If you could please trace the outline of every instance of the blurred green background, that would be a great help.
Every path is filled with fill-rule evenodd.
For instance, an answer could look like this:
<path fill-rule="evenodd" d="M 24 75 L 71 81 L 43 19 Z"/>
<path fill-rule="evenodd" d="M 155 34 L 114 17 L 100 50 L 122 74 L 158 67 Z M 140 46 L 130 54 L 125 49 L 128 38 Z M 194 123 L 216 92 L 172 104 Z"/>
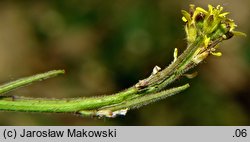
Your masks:
<path fill-rule="evenodd" d="M 66 75 L 51 79 L 11 92 L 10 95 L 17 95 L 39 97 L 59 98 L 85 96 L 93 96 L 114 93 L 133 85 L 139 80 L 148 76 L 155 65 L 165 68 L 173 59 L 172 55 L 175 47 L 181 51 L 185 50 L 185 35 L 180 10 L 187 9 L 190 3 L 207 8 L 207 4 L 222 5 L 226 11 L 231 11 L 229 17 L 235 20 L 239 27 L 238 29 L 250 35 L 249 20 L 249 11 L 250 1 L 246 0 L 181 1 L 155 0 L 74 0 L 68 1 L 64 0 L 30 1 L 0 1 L 0 82 L 2 83 L 22 77 L 54 69 L 66 69 Z M 129 111 L 126 116 L 113 119 L 96 119 L 84 118 L 68 114 L 52 114 L 9 112 L 0 112 L 0 125 L 250 125 L 250 44 L 249 36 L 245 38 L 236 37 L 221 44 L 222 57 L 211 57 L 195 69 L 200 73 L 196 78 L 189 80 L 185 78 L 178 80 L 176 84 L 190 83 L 191 87 L 182 93 L 159 102 L 149 105 L 137 110 Z"/>

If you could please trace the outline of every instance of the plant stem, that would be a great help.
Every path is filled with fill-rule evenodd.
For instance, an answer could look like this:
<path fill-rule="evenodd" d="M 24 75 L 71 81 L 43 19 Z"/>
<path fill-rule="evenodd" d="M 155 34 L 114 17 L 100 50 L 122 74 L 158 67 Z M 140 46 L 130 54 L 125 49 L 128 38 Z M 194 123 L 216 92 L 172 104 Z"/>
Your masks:
<path fill-rule="evenodd" d="M 53 99 L 35 98 L 31 98 L 14 96 L 10 97 L 6 96 L 2 96 L 0 103 L 0 106 L 1 110 L 10 111 L 15 111 L 38 112 L 45 112 L 58 113 L 62 112 L 67 113 L 78 113 L 76 112 L 84 111 L 97 110 L 103 107 L 107 108 L 107 106 L 114 106 L 115 103 L 117 105 L 111 109 L 114 110 L 126 108 L 131 107 L 131 108 L 153 100 L 155 98 L 159 99 L 165 96 L 166 97 L 177 93 L 189 87 L 189 85 L 185 85 L 183 86 L 171 89 L 167 91 L 164 91 L 160 93 L 156 93 L 155 95 L 151 95 L 147 97 L 143 97 L 136 99 L 130 100 L 128 91 L 125 91 L 128 93 L 119 93 L 115 95 L 103 96 L 105 97 L 81 98 L 59 99 Z"/>
<path fill-rule="evenodd" d="M 173 82 L 180 77 L 180 75 L 186 71 L 181 71 L 178 69 L 184 66 L 178 67 L 179 63 L 183 61 L 188 54 L 186 53 L 181 56 L 167 68 L 155 74 L 144 80 L 148 80 L 148 84 L 144 84 L 145 86 L 136 87 L 136 85 L 128 89 L 113 95 L 99 97 L 85 98 L 56 99 L 40 98 L 32 98 L 13 96 L 2 96 L 0 99 L 0 110 L 11 111 L 41 112 L 57 112 L 55 113 L 63 112 L 80 113 L 86 116 L 86 112 L 93 112 L 88 114 L 94 115 L 98 115 L 98 111 L 110 109 L 111 111 L 115 111 L 119 109 L 126 109 L 124 108 L 132 109 L 139 106 L 164 98 L 182 91 L 189 87 L 189 85 L 185 85 L 183 86 L 170 89 L 160 92 L 159 91 L 163 90 L 166 86 Z M 25 85 L 34 81 L 47 78 L 58 74 L 63 72 L 59 71 L 50 71 L 50 72 L 20 79 L 2 86 L 5 88 L 9 88 L 13 89 L 18 86 Z M 194 48 L 200 44 L 201 40 L 199 39 L 194 45 L 190 45 Z M 107 117 L 110 115 L 106 114 L 104 115 Z M 192 62 L 191 59 L 187 61 Z M 11 87 L 7 86 L 11 85 Z"/>
<path fill-rule="evenodd" d="M 113 95 L 97 97 L 85 98 L 54 99 L 44 98 L 32 98 L 13 96 L 1 96 L 0 101 L 0 110 L 9 111 L 39 112 L 66 113 L 72 113 L 81 114 L 85 116 L 114 117 L 120 114 L 112 115 L 114 111 L 118 111 L 124 109 L 132 109 L 167 97 L 180 92 L 188 88 L 190 86 L 187 84 L 182 86 L 164 90 L 166 87 L 177 79 L 183 74 L 196 65 L 192 60 L 194 52 L 200 47 L 201 47 L 203 42 L 203 38 L 197 38 L 195 42 L 188 47 L 176 60 L 177 61 L 171 63 L 168 67 L 163 70 L 151 75 L 147 78 L 138 82 L 137 84 L 121 92 L 117 93 Z M 65 72 L 61 70 L 53 71 L 24 78 L 18 80 L 1 86 L 2 93 L 5 93 L 14 89 L 18 87 L 32 83 L 34 81 L 39 81 Z"/>
<path fill-rule="evenodd" d="M 10 82 L 0 86 L 0 95 L 6 95 L 4 94 L 14 90 L 15 89 L 25 86 L 29 85 L 34 82 L 38 81 L 42 81 L 49 78 L 54 77 L 61 74 L 63 74 L 66 72 L 63 70 L 54 70 L 44 73 L 39 74 L 32 76 L 19 79 L 15 81 Z"/>
<path fill-rule="evenodd" d="M 80 114 L 84 116 L 115 117 L 118 115 L 125 115 L 128 110 L 142 106 L 165 98 L 185 90 L 189 87 L 189 84 L 164 90 L 168 86 L 182 76 L 188 71 L 200 63 L 210 55 L 210 54 L 220 56 L 220 52 L 215 52 L 218 44 L 224 40 L 230 39 L 234 35 L 246 35 L 243 33 L 235 31 L 234 30 L 236 26 L 233 21 L 225 16 L 229 13 L 221 13 L 223 9 L 219 4 L 216 8 L 210 5 L 208 7 L 208 12 L 198 6 L 195 10 L 194 5 L 190 5 L 190 12 L 182 11 L 183 15 L 182 19 L 185 23 L 185 29 L 187 36 L 188 48 L 177 58 L 177 49 L 175 49 L 173 62 L 161 72 L 158 66 L 154 68 L 152 73 L 149 77 L 139 81 L 137 84 L 121 92 L 112 95 L 96 97 L 86 98 L 53 99 L 43 98 L 32 98 L 13 96 L 3 96 L 3 94 L 20 87 L 28 85 L 36 81 L 40 81 L 64 73 L 64 70 L 56 70 L 20 79 L 0 86 L 0 105 L 0 110 L 11 111 L 42 112 L 65 113 L 73 113 Z"/>

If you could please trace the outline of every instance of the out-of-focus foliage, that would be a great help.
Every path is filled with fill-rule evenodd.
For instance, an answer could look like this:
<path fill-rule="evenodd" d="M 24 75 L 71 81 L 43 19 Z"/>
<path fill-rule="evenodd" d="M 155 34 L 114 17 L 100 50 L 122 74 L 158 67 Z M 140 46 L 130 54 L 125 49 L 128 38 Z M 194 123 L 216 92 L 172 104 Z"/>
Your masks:
<path fill-rule="evenodd" d="M 4 82 L 28 75 L 53 69 L 66 69 L 66 75 L 39 83 L 14 91 L 12 95 L 59 98 L 66 97 L 93 96 L 113 93 L 135 84 L 138 80 L 148 76 L 155 65 L 163 67 L 168 65 L 173 59 L 172 54 L 175 47 L 183 51 L 186 45 L 184 30 L 181 19 L 180 9 L 187 9 L 190 2 L 205 8 L 208 3 L 215 5 L 220 4 L 227 10 L 232 13 L 229 17 L 235 20 L 239 27 L 238 29 L 250 35 L 248 9 L 249 1 L 245 0 L 237 1 L 217 1 L 213 3 L 206 1 L 199 2 L 193 1 L 178 1 L 156 0 L 152 1 L 136 0 L 114 0 L 104 1 L 100 0 L 86 1 L 75 0 L 69 1 L 30 1 L 0 1 L 0 82 Z M 221 49 L 224 53 L 222 57 L 211 57 L 204 63 L 195 69 L 200 74 L 193 80 L 181 79 L 177 83 L 191 82 L 191 86 L 188 90 L 158 103 L 146 106 L 139 110 L 130 111 L 127 116 L 113 119 L 97 119 L 83 118 L 66 114 L 52 114 L 5 112 L 0 112 L 1 125 L 250 125 L 250 94 L 249 90 L 250 78 L 250 47 L 249 38 L 236 38 L 222 44 Z"/>

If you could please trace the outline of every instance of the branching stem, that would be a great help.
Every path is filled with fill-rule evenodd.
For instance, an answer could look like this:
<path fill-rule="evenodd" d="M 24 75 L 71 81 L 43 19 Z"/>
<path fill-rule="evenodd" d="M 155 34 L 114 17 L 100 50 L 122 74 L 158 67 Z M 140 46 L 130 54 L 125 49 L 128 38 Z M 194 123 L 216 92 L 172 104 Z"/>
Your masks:
<path fill-rule="evenodd" d="M 175 49 L 173 62 L 167 67 L 160 72 L 160 67 L 156 66 L 153 70 L 152 74 L 147 78 L 141 80 L 133 86 L 121 92 L 111 95 L 86 98 L 68 98 L 60 99 L 38 98 L 31 98 L 16 96 L 6 96 L 6 93 L 20 87 L 28 85 L 36 81 L 39 81 L 65 73 L 64 70 L 56 70 L 20 79 L 0 86 L 0 110 L 9 111 L 39 112 L 62 113 L 71 113 L 80 114 L 84 116 L 115 117 L 118 115 L 125 115 L 128 110 L 140 107 L 178 93 L 188 88 L 189 84 L 184 85 L 168 89 L 165 88 L 182 76 L 184 76 L 186 72 L 200 63 L 207 58 L 210 54 L 220 56 L 220 52 L 215 53 L 217 48 L 216 46 L 224 40 L 229 39 L 235 35 L 244 35 L 243 33 L 235 31 L 234 30 L 236 26 L 233 20 L 226 17 L 227 13 L 221 13 L 223 9 L 221 6 L 214 7 L 209 5 L 207 11 L 199 7 L 195 9 L 194 5 L 190 5 L 190 12 L 182 11 L 183 16 L 182 19 L 185 23 L 185 29 L 187 36 L 187 41 L 188 45 L 186 50 L 178 57 L 178 50 Z"/>

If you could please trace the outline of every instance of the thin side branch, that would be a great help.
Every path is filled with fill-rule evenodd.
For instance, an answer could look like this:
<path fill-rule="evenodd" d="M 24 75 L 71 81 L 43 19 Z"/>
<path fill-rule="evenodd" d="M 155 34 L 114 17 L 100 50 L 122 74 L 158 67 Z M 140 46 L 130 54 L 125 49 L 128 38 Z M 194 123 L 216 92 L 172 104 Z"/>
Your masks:
<path fill-rule="evenodd" d="M 49 78 L 54 77 L 61 74 L 63 74 L 66 72 L 63 70 L 53 70 L 48 72 L 35 75 L 23 78 L 10 82 L 0 86 L 0 94 L 1 96 L 4 95 L 9 92 L 15 90 L 13 89 L 18 89 L 18 88 L 26 86 L 37 81 L 42 81 Z"/>

